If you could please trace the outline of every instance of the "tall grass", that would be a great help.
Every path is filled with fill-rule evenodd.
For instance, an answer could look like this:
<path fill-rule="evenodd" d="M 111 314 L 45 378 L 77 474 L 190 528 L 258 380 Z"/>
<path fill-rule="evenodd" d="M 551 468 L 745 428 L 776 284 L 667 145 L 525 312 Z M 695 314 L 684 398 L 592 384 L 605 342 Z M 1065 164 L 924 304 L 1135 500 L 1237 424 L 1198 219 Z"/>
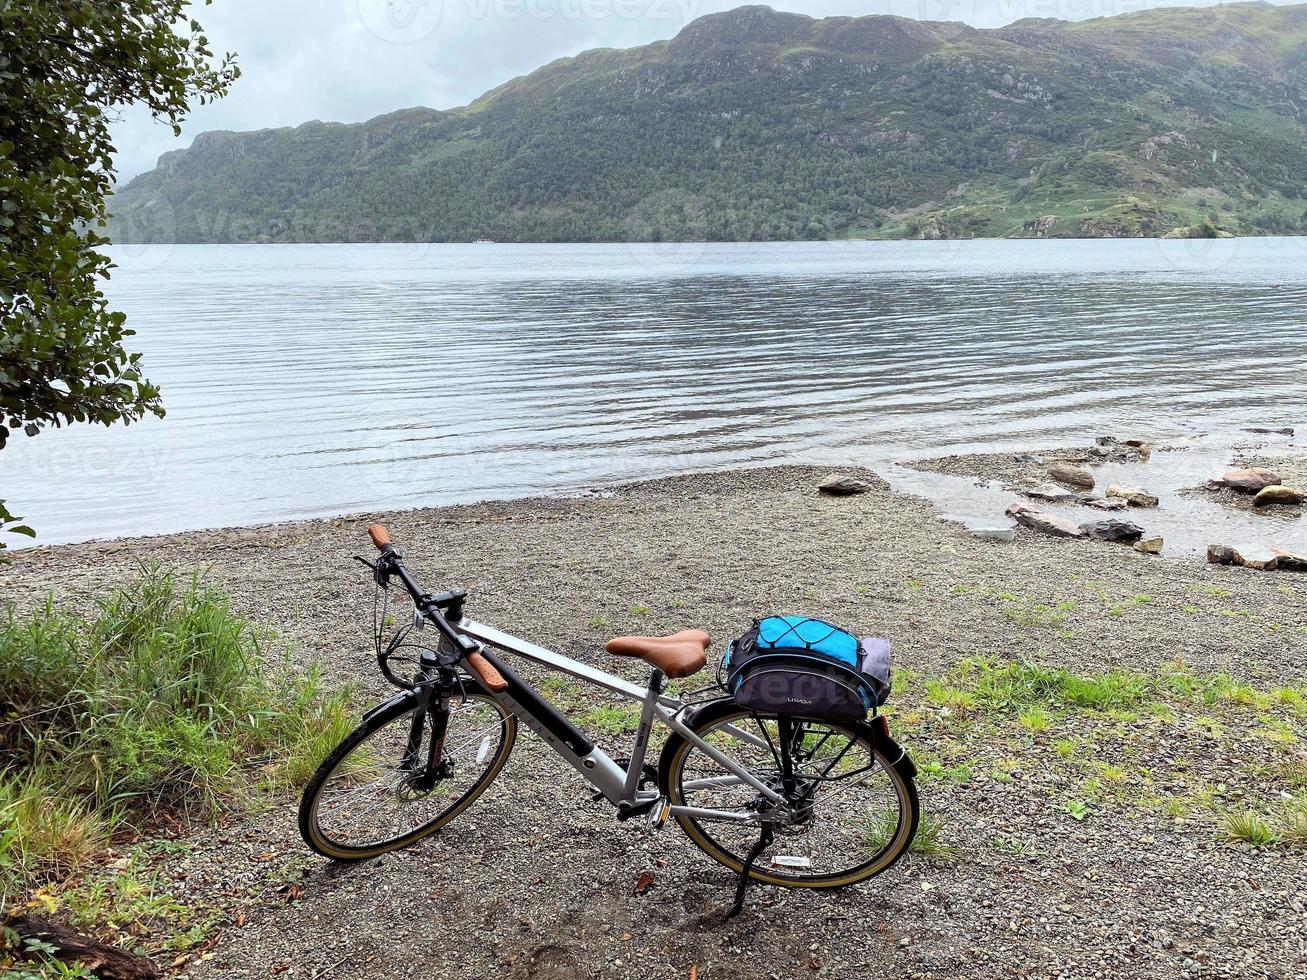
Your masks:
<path fill-rule="evenodd" d="M 297 673 L 271 649 L 268 633 L 231 611 L 226 596 L 192 578 L 186 581 L 158 568 L 149 568 L 99 602 L 88 619 L 60 608 L 51 600 L 25 616 L 7 608 L 0 625 L 0 901 L 86 863 L 113 838 L 133 835 L 161 820 L 203 820 L 262 793 L 302 781 L 352 724 L 347 691 L 326 692 L 317 672 Z"/>

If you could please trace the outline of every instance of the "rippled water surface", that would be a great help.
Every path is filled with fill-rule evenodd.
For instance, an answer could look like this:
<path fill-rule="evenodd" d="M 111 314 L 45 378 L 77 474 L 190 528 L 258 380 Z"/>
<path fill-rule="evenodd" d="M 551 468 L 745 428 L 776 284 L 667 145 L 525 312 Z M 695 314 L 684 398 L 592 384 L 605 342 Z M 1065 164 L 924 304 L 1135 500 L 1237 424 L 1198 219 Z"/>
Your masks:
<path fill-rule="evenodd" d="M 0 493 L 51 542 L 553 492 L 674 472 L 790 461 L 885 463 L 945 453 L 1082 443 L 1101 432 L 1139 432 L 1159 438 L 1307 421 L 1307 239 L 1202 242 L 813 243 L 776 245 L 166 246 L 113 251 L 121 267 L 107 287 L 112 303 L 129 314 L 150 378 L 163 387 L 168 417 L 123 428 L 78 427 L 15 440 L 0 458 Z"/>

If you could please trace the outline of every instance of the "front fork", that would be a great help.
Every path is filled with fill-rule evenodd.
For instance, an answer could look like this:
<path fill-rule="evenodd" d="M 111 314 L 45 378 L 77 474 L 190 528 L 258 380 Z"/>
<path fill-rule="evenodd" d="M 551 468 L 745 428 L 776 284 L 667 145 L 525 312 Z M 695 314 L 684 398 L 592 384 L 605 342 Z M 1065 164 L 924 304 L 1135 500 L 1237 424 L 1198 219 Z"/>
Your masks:
<path fill-rule="evenodd" d="M 423 651 L 419 668 L 414 680 L 414 686 L 419 694 L 419 701 L 413 711 L 406 748 L 401 765 L 401 770 L 411 774 L 412 787 L 421 791 L 429 791 L 438 779 L 446 775 L 447 760 L 442 756 L 450 717 L 450 702 L 458 684 L 453 670 L 439 665 L 435 653 Z M 431 734 L 424 760 L 422 754 L 423 736 L 429 724 Z"/>

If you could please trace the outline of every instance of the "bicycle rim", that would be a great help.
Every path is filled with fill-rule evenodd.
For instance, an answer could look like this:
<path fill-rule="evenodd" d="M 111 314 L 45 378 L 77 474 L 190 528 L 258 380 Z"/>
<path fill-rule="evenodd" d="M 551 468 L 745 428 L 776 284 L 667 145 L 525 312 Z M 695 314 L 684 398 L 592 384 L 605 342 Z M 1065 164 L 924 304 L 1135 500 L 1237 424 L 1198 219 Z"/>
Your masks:
<path fill-rule="evenodd" d="M 436 760 L 431 752 L 432 716 L 424 716 L 416 738 L 413 725 L 417 709 L 401 701 L 355 731 L 327 758 L 306 789 L 300 812 L 301 831 L 308 845 L 325 856 L 345 860 L 363 859 L 406 847 L 439 829 L 463 811 L 487 788 L 505 764 L 516 736 L 516 720 L 504 707 L 484 693 L 469 691 L 465 699 L 457 695 L 450 704 L 448 724 L 440 757 Z"/>
<path fill-rule="evenodd" d="M 774 825 L 775 840 L 761 854 L 750 874 L 756 881 L 788 887 L 838 888 L 870 878 L 888 869 L 906 852 L 916 832 L 919 813 L 915 786 L 877 748 L 867 725 L 846 725 L 794 719 L 795 739 L 791 754 L 795 783 L 787 795 L 803 816 L 791 826 Z M 736 708 L 708 714 L 691 726 L 699 736 L 770 787 L 783 792 L 779 717 Z M 682 740 L 673 750 L 666 788 L 672 805 L 740 812 L 765 810 L 768 806 L 757 790 L 729 772 L 691 742 Z M 760 822 L 733 823 L 676 815 L 683 830 L 710 857 L 737 872 L 743 868 L 744 857 L 761 834 Z"/>

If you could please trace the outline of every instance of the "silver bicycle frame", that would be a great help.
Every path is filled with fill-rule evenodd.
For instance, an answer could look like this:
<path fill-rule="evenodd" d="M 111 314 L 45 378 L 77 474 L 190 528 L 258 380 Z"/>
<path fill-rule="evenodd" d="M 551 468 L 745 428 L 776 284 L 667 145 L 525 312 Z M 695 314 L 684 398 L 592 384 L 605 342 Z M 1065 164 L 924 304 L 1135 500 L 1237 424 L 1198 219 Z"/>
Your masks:
<path fill-rule="evenodd" d="M 767 800 L 784 811 L 786 799 L 718 749 L 704 741 L 681 720 L 687 707 L 679 700 L 661 692 L 659 682 L 644 689 L 620 677 L 480 623 L 464 619 L 456 624 L 456 630 L 490 647 L 507 652 L 642 704 L 640 720 L 628 767 L 624 768 L 595 744 L 584 755 L 573 750 L 532 708 L 512 696 L 512 690 L 490 694 L 536 733 L 613 804 L 631 806 L 658 798 L 657 791 L 638 789 L 654 718 L 691 743 L 732 775 L 697 781 L 695 787 L 747 784 Z M 736 822 L 758 822 L 758 813 L 672 805 L 668 814 Z M 726 730 L 743 742 L 767 749 L 764 739 L 729 725 Z"/>

